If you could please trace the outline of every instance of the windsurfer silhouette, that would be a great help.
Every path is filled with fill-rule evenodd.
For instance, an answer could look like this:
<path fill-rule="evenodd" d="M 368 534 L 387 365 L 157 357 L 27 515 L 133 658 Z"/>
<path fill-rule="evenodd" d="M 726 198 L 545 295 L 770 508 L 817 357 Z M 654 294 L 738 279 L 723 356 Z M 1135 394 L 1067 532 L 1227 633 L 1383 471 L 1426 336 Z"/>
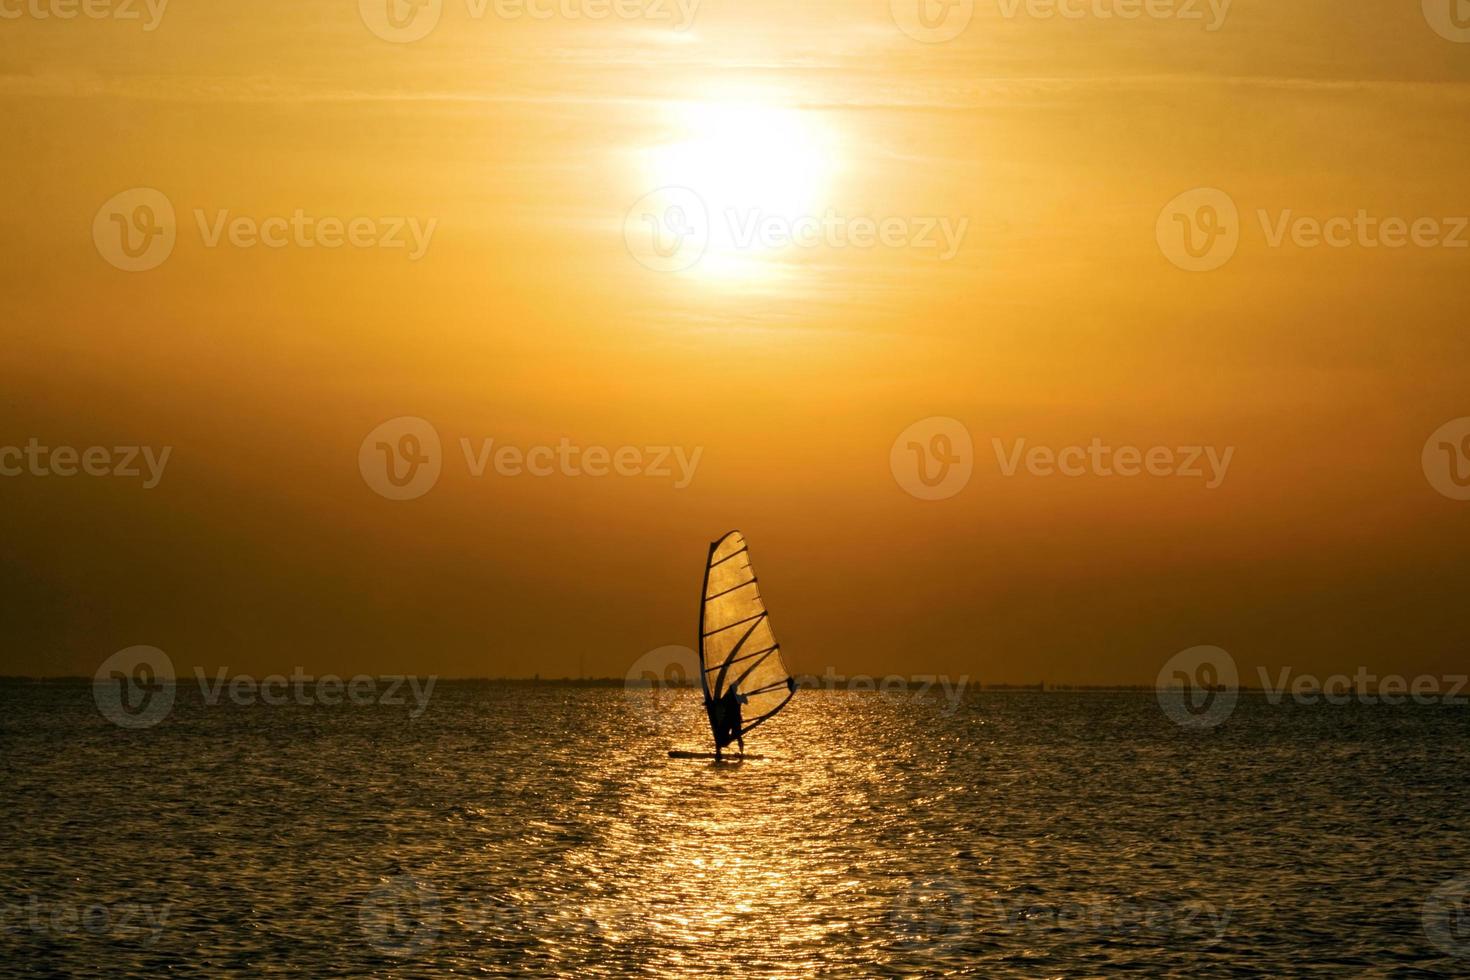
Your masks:
<path fill-rule="evenodd" d="M 742 735 L 743 723 L 741 705 L 746 699 L 730 687 L 716 703 L 716 762 L 722 759 L 722 749 L 732 742 L 738 742 L 739 752 L 743 756 L 743 739 Z"/>

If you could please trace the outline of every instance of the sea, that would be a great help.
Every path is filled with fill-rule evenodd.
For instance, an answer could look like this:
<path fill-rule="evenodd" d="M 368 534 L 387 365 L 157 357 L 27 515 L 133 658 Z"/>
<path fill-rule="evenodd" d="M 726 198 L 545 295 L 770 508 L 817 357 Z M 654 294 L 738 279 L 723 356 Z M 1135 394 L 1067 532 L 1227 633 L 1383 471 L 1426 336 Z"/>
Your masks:
<path fill-rule="evenodd" d="M 669 749 L 709 749 L 709 732 L 696 691 L 440 680 L 425 699 L 211 699 L 182 681 L 164 715 L 116 722 L 90 680 L 0 684 L 0 976 L 692 978 L 1230 976 L 1470 976 L 1470 707 L 1452 704 L 1307 704 L 1242 694 L 1227 718 L 1205 727 L 1179 724 L 1154 692 L 800 690 L 786 711 L 750 734 L 743 763 L 668 758 Z"/>

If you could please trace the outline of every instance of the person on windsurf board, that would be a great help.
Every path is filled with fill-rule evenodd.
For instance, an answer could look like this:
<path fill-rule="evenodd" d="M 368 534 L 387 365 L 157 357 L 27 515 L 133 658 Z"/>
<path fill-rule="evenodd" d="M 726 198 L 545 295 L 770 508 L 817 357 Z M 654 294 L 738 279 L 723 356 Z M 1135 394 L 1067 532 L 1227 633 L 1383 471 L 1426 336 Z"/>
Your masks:
<path fill-rule="evenodd" d="M 743 535 L 734 530 L 709 545 L 704 571 L 699 612 L 698 653 L 703 700 L 715 746 L 714 760 L 721 761 L 724 749 L 734 743 L 745 758 L 743 736 L 778 714 L 792 698 L 798 686 L 781 656 L 781 648 L 774 635 Z M 709 758 L 704 754 L 670 750 L 672 758 Z"/>
<path fill-rule="evenodd" d="M 722 750 L 733 742 L 738 743 L 739 753 L 744 756 L 743 733 L 743 722 L 741 706 L 745 699 L 731 686 L 714 705 L 716 737 L 716 761 L 721 761 Z"/>

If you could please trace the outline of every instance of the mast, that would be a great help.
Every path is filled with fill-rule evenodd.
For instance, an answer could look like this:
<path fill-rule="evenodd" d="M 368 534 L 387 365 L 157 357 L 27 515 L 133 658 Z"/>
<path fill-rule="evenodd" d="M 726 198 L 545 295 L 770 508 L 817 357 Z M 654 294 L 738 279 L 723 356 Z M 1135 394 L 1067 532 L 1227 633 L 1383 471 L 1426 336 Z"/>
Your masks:
<path fill-rule="evenodd" d="M 718 735 L 715 722 L 714 703 L 711 693 L 705 659 L 705 628 L 709 577 L 713 564 L 713 556 L 722 538 L 710 544 L 706 559 L 700 593 L 697 638 L 697 646 L 701 685 L 705 706 L 713 740 L 718 744 Z"/>

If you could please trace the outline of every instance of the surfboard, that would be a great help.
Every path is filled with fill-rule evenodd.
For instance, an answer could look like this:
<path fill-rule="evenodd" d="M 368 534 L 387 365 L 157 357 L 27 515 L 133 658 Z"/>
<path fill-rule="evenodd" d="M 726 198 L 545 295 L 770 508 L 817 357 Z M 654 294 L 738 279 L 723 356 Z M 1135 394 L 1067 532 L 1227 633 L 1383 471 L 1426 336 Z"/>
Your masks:
<path fill-rule="evenodd" d="M 674 759 L 703 760 L 713 760 L 717 757 L 711 752 L 701 752 L 678 750 L 670 750 L 668 754 L 669 758 Z M 756 761 L 765 761 L 767 757 L 755 754 L 749 754 L 741 755 L 737 753 L 727 753 L 721 758 L 721 762 Z"/>

